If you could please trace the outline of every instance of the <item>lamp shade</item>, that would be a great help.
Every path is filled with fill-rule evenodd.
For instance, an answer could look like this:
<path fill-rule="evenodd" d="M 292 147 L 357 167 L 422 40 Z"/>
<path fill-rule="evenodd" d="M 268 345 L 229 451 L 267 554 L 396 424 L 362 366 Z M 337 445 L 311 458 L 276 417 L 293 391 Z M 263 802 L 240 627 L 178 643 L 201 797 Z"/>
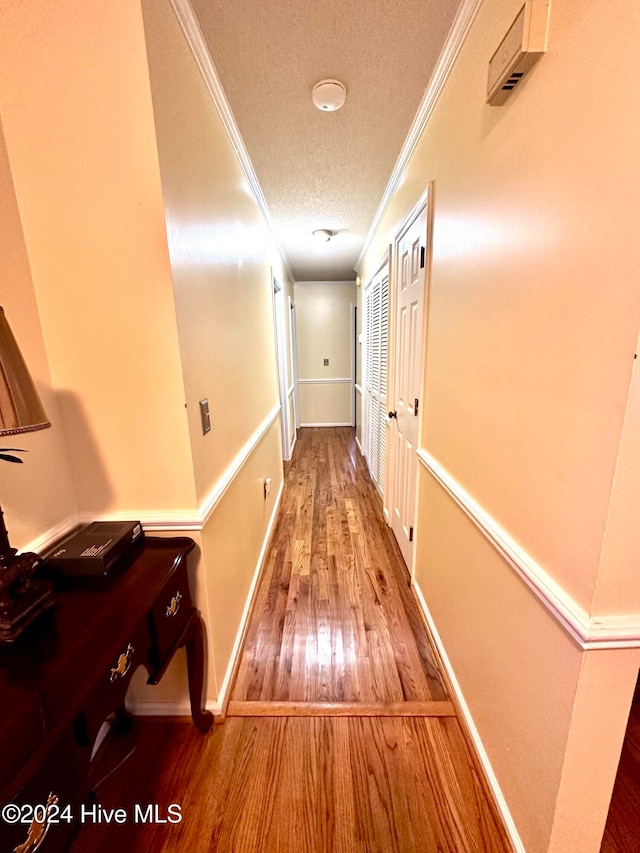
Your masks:
<path fill-rule="evenodd" d="M 0 307 L 0 435 L 9 435 L 30 432 L 50 427 L 49 422 L 30 374 L 5 316 L 4 309 Z"/>

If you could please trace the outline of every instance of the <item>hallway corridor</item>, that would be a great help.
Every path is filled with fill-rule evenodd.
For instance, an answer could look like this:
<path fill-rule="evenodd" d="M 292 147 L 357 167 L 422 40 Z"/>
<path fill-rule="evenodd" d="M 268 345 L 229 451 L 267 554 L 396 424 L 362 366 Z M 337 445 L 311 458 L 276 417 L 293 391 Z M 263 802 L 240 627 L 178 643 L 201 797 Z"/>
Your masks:
<path fill-rule="evenodd" d="M 382 710 L 388 703 L 411 702 L 413 711 L 420 712 L 420 703 L 438 702 L 435 711 L 453 714 L 447 694 L 425 635 L 416 603 L 408 588 L 409 577 L 391 530 L 383 520 L 381 501 L 371 481 L 364 460 L 357 451 L 351 428 L 300 429 L 297 447 L 285 476 L 285 488 L 279 515 L 253 609 L 230 713 L 239 712 L 238 700 L 307 703 L 368 703 Z M 435 709 L 427 703 L 424 712 Z"/>
<path fill-rule="evenodd" d="M 86 825 L 72 847 L 73 853 L 146 850 L 233 853 L 378 853 L 511 851 L 493 803 L 488 798 L 464 738 L 409 587 L 406 569 L 382 515 L 381 502 L 356 447 L 352 429 L 303 429 L 286 475 L 282 503 L 257 591 L 226 720 L 203 739 L 189 722 L 139 720 L 135 753 L 97 792 L 104 808 L 131 807 L 131 802 L 181 805 L 182 821 L 177 824 Z"/>

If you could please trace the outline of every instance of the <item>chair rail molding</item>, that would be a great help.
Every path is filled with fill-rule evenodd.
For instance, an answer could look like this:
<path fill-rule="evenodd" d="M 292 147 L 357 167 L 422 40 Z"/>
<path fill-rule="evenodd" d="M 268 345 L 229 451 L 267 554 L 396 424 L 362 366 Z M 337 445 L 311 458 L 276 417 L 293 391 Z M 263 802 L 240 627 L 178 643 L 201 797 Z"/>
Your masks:
<path fill-rule="evenodd" d="M 353 380 L 349 377 L 343 378 L 324 378 L 321 377 L 317 378 L 298 378 L 298 384 L 351 384 Z"/>
<path fill-rule="evenodd" d="M 572 596 L 509 535 L 490 514 L 477 503 L 464 489 L 461 485 L 436 459 L 424 449 L 419 449 L 416 454 L 421 464 L 446 491 L 495 548 L 582 649 L 640 648 L 640 614 L 626 614 L 599 616 L 591 616 L 574 600 Z"/>
<path fill-rule="evenodd" d="M 201 531 L 242 468 L 280 414 L 280 405 L 277 403 L 238 452 L 222 475 L 216 482 L 205 499 L 196 510 L 140 510 L 136 509 L 106 513 L 80 513 L 66 519 L 31 542 L 22 550 L 27 551 L 44 552 L 64 536 L 79 526 L 96 520 L 96 516 L 105 521 L 121 521 L 135 519 L 141 521 L 144 531 L 151 534 L 158 532 L 194 532 Z"/>

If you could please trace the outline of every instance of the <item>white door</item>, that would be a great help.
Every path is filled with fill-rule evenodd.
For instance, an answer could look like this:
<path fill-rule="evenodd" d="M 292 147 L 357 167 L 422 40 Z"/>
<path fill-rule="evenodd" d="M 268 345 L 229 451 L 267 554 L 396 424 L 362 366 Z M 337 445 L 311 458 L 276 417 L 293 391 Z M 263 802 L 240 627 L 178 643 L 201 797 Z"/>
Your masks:
<path fill-rule="evenodd" d="M 365 454 L 371 475 L 380 493 L 384 495 L 387 418 L 387 359 L 389 286 L 388 265 L 386 263 L 365 288 L 365 375 L 364 379 L 365 441 Z"/>
<path fill-rule="evenodd" d="M 391 525 L 406 563 L 410 570 L 412 565 L 414 519 L 416 499 L 416 480 L 419 400 L 422 358 L 422 340 L 427 230 L 426 205 L 410 219 L 396 239 L 395 266 L 396 320 L 394 389 L 391 436 L 392 460 Z"/>
<path fill-rule="evenodd" d="M 287 387 L 286 342 L 284 323 L 284 294 L 282 288 L 275 278 L 272 278 L 273 284 L 273 306 L 276 353 L 276 361 L 278 376 L 278 382 L 283 460 L 288 461 L 291 457 L 291 444 Z"/>

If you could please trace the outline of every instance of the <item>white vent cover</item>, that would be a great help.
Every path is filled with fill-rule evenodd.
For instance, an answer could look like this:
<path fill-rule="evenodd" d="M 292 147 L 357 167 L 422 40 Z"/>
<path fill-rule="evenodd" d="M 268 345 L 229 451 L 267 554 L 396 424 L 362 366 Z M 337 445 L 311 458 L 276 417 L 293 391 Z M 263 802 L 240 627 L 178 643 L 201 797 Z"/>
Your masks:
<path fill-rule="evenodd" d="M 502 105 L 546 50 L 550 4 L 550 0 L 526 0 L 525 4 L 489 62 L 487 101 L 492 106 Z"/>

